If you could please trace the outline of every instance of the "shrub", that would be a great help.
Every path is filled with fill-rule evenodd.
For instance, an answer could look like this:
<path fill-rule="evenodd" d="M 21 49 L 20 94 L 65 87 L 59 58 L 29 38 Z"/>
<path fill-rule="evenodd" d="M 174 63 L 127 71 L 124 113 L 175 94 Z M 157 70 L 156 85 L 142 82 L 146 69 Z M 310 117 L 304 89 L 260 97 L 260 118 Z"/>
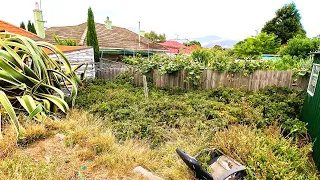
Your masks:
<path fill-rule="evenodd" d="M 278 40 L 276 35 L 271 34 L 271 35 L 266 34 L 268 33 L 261 33 L 257 36 L 248 38 L 235 44 L 233 50 L 237 56 L 237 57 L 242 58 L 246 58 L 259 59 L 262 54 L 275 54 L 277 53 L 279 49 L 281 44 L 280 40 Z"/>
<path fill-rule="evenodd" d="M 291 138 L 285 138 L 281 136 L 281 129 L 272 126 L 261 130 L 254 127 L 246 126 L 232 126 L 227 129 L 222 130 L 216 133 L 213 139 L 213 144 L 216 148 L 220 148 L 227 154 L 234 158 L 238 161 L 246 165 L 247 169 L 247 175 L 246 179 L 317 179 L 317 171 L 312 163 L 309 162 L 309 157 L 312 150 L 312 145 L 308 144 L 302 147 L 298 146 Z"/>
<path fill-rule="evenodd" d="M 57 36 L 55 35 L 57 34 L 53 34 L 53 37 L 55 41 L 58 45 L 71 46 L 78 46 L 78 44 L 76 40 L 70 39 L 62 39 Z"/>
<path fill-rule="evenodd" d="M 320 45 L 320 38 L 309 38 L 298 36 L 297 37 L 290 39 L 287 44 L 289 45 L 283 47 L 280 49 L 280 53 L 281 55 L 285 55 L 296 56 L 300 58 L 307 58 L 309 55 L 309 53 L 313 52 L 319 49 Z"/>
<path fill-rule="evenodd" d="M 271 125 L 277 121 L 285 134 L 298 138 L 306 133 L 306 124 L 298 120 L 305 93 L 301 91 L 275 87 L 255 92 L 247 92 L 221 87 L 216 89 L 205 91 L 190 91 L 186 92 L 179 89 L 165 88 L 161 90 L 150 88 L 149 95 L 149 100 L 144 100 L 143 88 L 136 88 L 128 84 L 115 84 L 114 82 L 98 80 L 97 82 L 90 83 L 86 86 L 85 90 L 80 92 L 77 101 L 78 107 L 83 108 L 94 114 L 98 115 L 104 118 L 106 123 L 116 129 L 115 135 L 122 140 L 134 137 L 150 140 L 155 145 L 167 141 L 166 132 L 173 128 L 181 130 L 189 128 L 200 130 L 205 132 L 214 129 L 219 129 L 232 124 L 242 123 L 247 124 L 256 124 L 260 128 Z M 100 85 L 93 85 L 96 83 Z"/>

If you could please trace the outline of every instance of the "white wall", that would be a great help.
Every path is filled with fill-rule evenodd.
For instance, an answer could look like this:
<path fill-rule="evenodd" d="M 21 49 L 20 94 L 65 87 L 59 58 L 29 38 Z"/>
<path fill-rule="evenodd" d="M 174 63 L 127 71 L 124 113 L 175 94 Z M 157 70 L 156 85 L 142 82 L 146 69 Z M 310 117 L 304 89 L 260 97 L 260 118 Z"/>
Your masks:
<path fill-rule="evenodd" d="M 85 63 L 89 65 L 88 66 L 86 73 L 86 78 L 95 78 L 94 56 L 94 53 L 93 48 L 90 48 L 86 49 L 69 52 L 64 53 L 65 55 L 69 60 L 72 67 L 73 67 L 81 63 Z M 87 65 L 84 65 L 75 72 L 80 76 L 81 73 L 83 73 L 86 66 Z M 53 54 L 49 55 L 49 56 L 55 59 L 57 59 L 57 56 Z M 58 58 L 61 59 L 61 57 Z"/>

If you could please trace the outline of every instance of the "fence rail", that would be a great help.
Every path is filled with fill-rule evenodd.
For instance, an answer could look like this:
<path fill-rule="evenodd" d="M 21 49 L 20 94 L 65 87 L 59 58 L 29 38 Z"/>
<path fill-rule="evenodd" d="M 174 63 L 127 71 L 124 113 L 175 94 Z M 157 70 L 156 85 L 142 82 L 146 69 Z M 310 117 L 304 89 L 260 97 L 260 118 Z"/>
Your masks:
<path fill-rule="evenodd" d="M 299 78 L 293 85 L 292 74 L 294 73 L 291 71 L 265 71 L 259 70 L 248 76 L 246 76 L 240 73 L 236 73 L 220 72 L 212 70 L 204 70 L 201 75 L 199 82 L 199 86 L 203 89 L 212 89 L 217 87 L 220 85 L 227 87 L 246 90 L 253 91 L 257 90 L 262 89 L 268 86 L 278 86 L 290 88 L 299 88 L 306 89 L 308 84 L 308 78 L 304 77 Z M 188 82 L 186 70 L 181 70 L 170 74 L 160 75 L 159 70 L 155 70 L 146 75 L 147 77 L 152 79 L 155 86 L 158 87 L 180 87 L 183 89 L 192 89 L 192 84 Z M 96 77 L 99 78 L 113 79 L 119 75 L 125 72 L 131 73 L 134 77 L 134 85 L 142 85 L 142 74 L 137 70 L 131 67 L 127 66 L 128 67 L 112 68 L 106 67 L 100 64 L 96 64 Z"/>

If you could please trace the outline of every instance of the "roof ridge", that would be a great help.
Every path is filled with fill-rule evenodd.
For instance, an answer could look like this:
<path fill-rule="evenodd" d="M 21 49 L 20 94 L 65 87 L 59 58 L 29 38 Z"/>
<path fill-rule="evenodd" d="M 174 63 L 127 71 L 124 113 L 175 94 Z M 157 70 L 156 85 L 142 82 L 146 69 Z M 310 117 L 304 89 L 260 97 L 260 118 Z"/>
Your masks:
<path fill-rule="evenodd" d="M 24 29 L 14 25 L 2 20 L 0 20 L 0 22 L 4 23 L 11 26 L 18 28 L 21 30 L 27 32 L 25 33 L 30 33 L 36 36 L 41 39 L 38 35 L 26 30 L 27 29 Z"/>
<path fill-rule="evenodd" d="M 82 25 L 88 22 L 85 22 L 80 24 L 75 25 L 61 26 L 53 26 L 46 29 L 54 28 L 58 28 L 69 27 L 74 27 Z"/>

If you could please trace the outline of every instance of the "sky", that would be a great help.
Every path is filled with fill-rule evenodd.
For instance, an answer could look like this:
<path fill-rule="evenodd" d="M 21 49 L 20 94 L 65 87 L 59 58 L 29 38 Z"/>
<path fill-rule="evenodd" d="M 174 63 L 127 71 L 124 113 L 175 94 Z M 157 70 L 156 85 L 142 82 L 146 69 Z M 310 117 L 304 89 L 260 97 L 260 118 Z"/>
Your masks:
<path fill-rule="evenodd" d="M 158 33 L 166 33 L 167 39 L 182 38 L 196 38 L 211 35 L 215 35 L 225 39 L 241 40 L 245 38 L 256 34 L 256 30 L 261 30 L 264 24 L 275 16 L 275 11 L 280 8 L 286 3 L 295 2 L 302 18 L 301 21 L 307 33 L 307 37 L 313 37 L 320 34 L 320 24 L 319 20 L 320 14 L 320 0 L 199 0 L 195 1 L 185 0 L 105 0 L 41 0 L 41 7 L 43 11 L 43 17 L 46 22 L 44 27 L 75 25 L 85 22 L 87 18 L 87 10 L 90 5 L 93 10 L 95 18 L 95 22 L 103 23 L 108 15 L 113 25 L 132 29 L 133 28 L 138 29 L 138 22 L 141 21 L 141 29 L 145 31 L 155 30 Z M 1 4 L 0 19 L 15 25 L 19 26 L 21 21 L 34 20 L 33 13 L 35 6 L 35 2 L 40 0 L 0 0 Z"/>

